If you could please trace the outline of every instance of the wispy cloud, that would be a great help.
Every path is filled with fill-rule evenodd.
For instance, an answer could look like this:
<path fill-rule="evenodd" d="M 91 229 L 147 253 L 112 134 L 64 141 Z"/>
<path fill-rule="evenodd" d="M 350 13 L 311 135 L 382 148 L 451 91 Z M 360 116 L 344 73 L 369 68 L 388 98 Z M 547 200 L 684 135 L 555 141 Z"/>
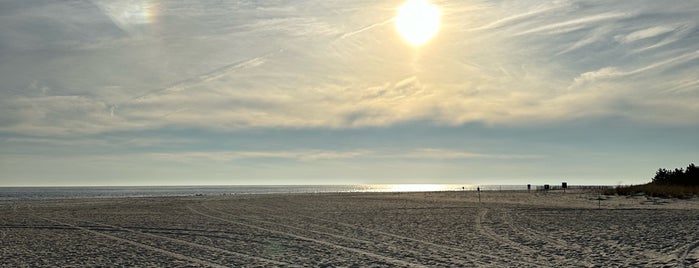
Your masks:
<path fill-rule="evenodd" d="M 115 111 L 119 108 L 130 104 L 133 102 L 141 101 L 149 97 L 153 97 L 158 94 L 169 92 L 175 92 L 182 91 L 187 89 L 222 77 L 229 74 L 237 69 L 257 67 L 265 63 L 265 59 L 274 55 L 275 54 L 282 52 L 282 50 L 278 50 L 263 55 L 228 64 L 205 73 L 176 82 L 163 88 L 155 89 L 139 95 L 127 100 L 126 102 L 119 104 L 113 104 L 109 114 L 114 117 Z M 180 111 L 183 109 L 179 109 L 176 111 Z"/>
<path fill-rule="evenodd" d="M 333 150 L 304 150 L 282 151 L 230 151 L 224 152 L 218 151 L 210 152 L 206 151 L 190 152 L 164 153 L 149 153 L 142 156 L 153 160 L 166 161 L 186 162 L 199 161 L 208 161 L 227 162 L 245 159 L 282 159 L 307 162 L 355 159 L 378 159 L 383 161 L 390 160 L 439 160 L 494 159 L 510 160 L 517 159 L 539 159 L 546 156 L 538 155 L 498 154 L 476 153 L 456 150 L 429 148 L 420 148 L 404 151 L 367 149 L 363 150 L 335 151 Z"/>
<path fill-rule="evenodd" d="M 402 156 L 407 158 L 426 159 L 494 159 L 535 159 L 542 158 L 545 156 L 539 155 L 528 155 L 506 154 L 493 154 L 475 153 L 463 151 L 453 150 L 440 149 L 428 148 L 423 149 L 419 149 L 405 154 Z"/>
<path fill-rule="evenodd" d="M 616 67 L 605 67 L 595 71 L 583 73 L 579 77 L 575 78 L 575 82 L 572 86 L 580 86 L 580 84 L 591 83 L 601 79 L 610 79 L 640 74 L 651 71 L 656 71 L 659 69 L 663 69 L 688 62 L 694 61 L 699 58 L 699 50 L 681 55 L 673 58 L 667 59 L 634 69 L 628 70 L 622 70 Z"/>
<path fill-rule="evenodd" d="M 617 20 L 632 17 L 632 14 L 621 12 L 610 12 L 606 13 L 577 18 L 551 24 L 520 32 L 519 35 L 536 34 L 560 34 L 586 28 L 593 28 L 595 24 L 599 24 L 608 21 Z"/>
<path fill-rule="evenodd" d="M 380 22 L 374 23 L 368 25 L 352 31 L 343 34 L 338 38 L 340 39 L 344 39 L 351 36 L 370 30 L 373 28 L 385 25 L 394 21 L 393 18 L 391 18 Z"/>
<path fill-rule="evenodd" d="M 526 23 L 533 20 L 538 17 L 554 15 L 563 9 L 572 7 L 570 2 L 561 1 L 559 2 L 546 3 L 539 5 L 522 5 L 525 7 L 530 7 L 531 9 L 523 11 L 517 11 L 511 9 L 506 11 L 515 11 L 514 13 L 503 18 L 488 22 L 487 24 L 470 30 L 472 31 L 489 30 L 502 27 L 509 26 L 520 23 Z"/>
<path fill-rule="evenodd" d="M 383 127 L 415 121 L 452 125 L 480 122 L 493 125 L 553 124 L 575 118 L 623 116 L 652 123 L 676 122 L 693 123 L 679 118 L 697 117 L 696 96 L 688 93 L 699 90 L 691 77 L 698 72 L 697 6 L 685 1 L 612 2 L 593 0 L 578 0 L 547 3 L 537 1 L 444 3 L 444 28 L 426 47 L 414 48 L 403 42 L 391 23 L 397 7 L 395 3 L 298 1 L 279 3 L 208 2 L 186 5 L 170 1 L 151 6 L 140 6 L 137 1 L 80 3 L 22 4 L 23 8 L 0 16 L 0 131 L 43 136 L 104 133 L 173 127 L 191 127 L 221 130 L 260 128 L 346 128 Z M 656 113 L 657 105 L 648 103 L 649 97 L 675 105 L 676 113 L 651 119 L 641 114 Z M 634 114 L 618 107 L 621 99 L 635 107 Z"/>
<path fill-rule="evenodd" d="M 625 43 L 635 42 L 636 41 L 654 37 L 674 31 L 677 28 L 668 26 L 656 26 L 652 27 L 632 32 L 626 35 L 621 36 L 617 38 L 620 42 Z"/>
<path fill-rule="evenodd" d="M 348 159 L 358 158 L 372 154 L 372 152 L 364 150 L 346 151 L 314 150 L 296 150 L 292 151 L 189 151 L 173 153 L 149 153 L 137 156 L 151 159 L 149 160 L 183 162 L 209 161 L 222 162 L 229 162 L 246 159 L 282 159 L 308 162 L 317 161 Z"/>

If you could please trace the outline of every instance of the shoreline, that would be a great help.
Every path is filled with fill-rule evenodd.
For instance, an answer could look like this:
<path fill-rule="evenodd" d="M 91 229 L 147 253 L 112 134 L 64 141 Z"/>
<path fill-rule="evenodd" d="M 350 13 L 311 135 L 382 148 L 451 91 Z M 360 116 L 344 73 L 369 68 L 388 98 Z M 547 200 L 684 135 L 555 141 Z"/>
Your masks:
<path fill-rule="evenodd" d="M 443 191 L 448 192 L 475 191 L 479 187 L 483 191 L 526 191 L 526 185 L 480 185 L 482 186 L 457 184 L 355 184 L 351 185 L 222 185 L 214 186 L 210 185 L 196 186 L 72 186 L 50 187 L 41 186 L 31 187 L 0 187 L 0 200 L 45 199 L 67 199 L 89 197 L 101 198 L 114 197 L 140 197 L 163 196 L 217 195 L 230 194 L 253 194 L 318 193 L 387 192 L 410 192 Z M 585 188 L 608 188 L 611 186 L 571 186 Z"/>
<path fill-rule="evenodd" d="M 605 195 L 597 190 L 584 189 L 580 190 L 569 190 L 565 192 L 561 190 L 538 191 L 516 190 L 484 190 L 480 191 L 481 201 L 478 200 L 478 192 L 474 190 L 417 191 L 399 192 L 318 192 L 312 193 L 298 192 L 276 193 L 235 193 L 213 194 L 192 194 L 153 196 L 116 196 L 57 198 L 33 198 L 11 199 L 0 199 L 0 206 L 4 203 L 23 203 L 62 202 L 140 200 L 178 200 L 182 199 L 189 200 L 221 200 L 241 198 L 255 198 L 293 196 L 347 196 L 386 197 L 416 200 L 424 200 L 442 202 L 460 202 L 471 203 L 533 206 L 554 207 L 623 209 L 623 208 L 646 209 L 699 209 L 699 197 L 681 198 L 654 197 L 643 195 L 620 196 L 616 195 Z"/>

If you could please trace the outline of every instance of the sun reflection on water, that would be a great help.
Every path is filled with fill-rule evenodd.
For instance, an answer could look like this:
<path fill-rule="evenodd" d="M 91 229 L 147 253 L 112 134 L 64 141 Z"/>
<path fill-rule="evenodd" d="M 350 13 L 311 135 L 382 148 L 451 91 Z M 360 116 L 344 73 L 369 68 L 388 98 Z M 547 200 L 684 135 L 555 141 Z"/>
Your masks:
<path fill-rule="evenodd" d="M 384 185 L 387 187 L 381 191 L 392 192 L 420 192 L 441 191 L 454 190 L 451 185 L 437 184 L 394 184 L 390 185 Z"/>

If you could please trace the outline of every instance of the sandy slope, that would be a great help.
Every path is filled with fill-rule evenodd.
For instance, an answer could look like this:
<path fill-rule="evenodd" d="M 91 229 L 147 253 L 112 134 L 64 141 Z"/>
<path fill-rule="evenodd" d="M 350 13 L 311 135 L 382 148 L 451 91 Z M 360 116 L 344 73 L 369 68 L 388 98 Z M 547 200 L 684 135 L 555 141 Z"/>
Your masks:
<path fill-rule="evenodd" d="M 399 266 L 456 267 L 486 266 L 549 267 L 553 266 L 580 267 L 600 266 L 639 267 L 699 267 L 699 200 L 648 199 L 644 197 L 607 197 L 600 202 L 597 195 L 589 192 L 565 193 L 482 192 L 480 204 L 475 192 L 441 192 L 437 193 L 387 193 L 225 196 L 180 198 L 153 198 L 29 201 L 0 202 L 0 266 L 204 266 L 209 267 L 236 266 Z"/>

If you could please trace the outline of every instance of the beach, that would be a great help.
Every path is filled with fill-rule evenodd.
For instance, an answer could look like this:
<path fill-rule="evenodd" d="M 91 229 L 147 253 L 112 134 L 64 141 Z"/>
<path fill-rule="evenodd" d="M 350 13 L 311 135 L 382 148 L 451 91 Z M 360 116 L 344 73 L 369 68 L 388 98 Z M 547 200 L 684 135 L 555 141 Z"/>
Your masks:
<path fill-rule="evenodd" d="M 592 191 L 547 192 L 505 191 L 486 191 L 479 193 L 472 191 L 379 193 L 267 194 L 140 198 L 121 198 L 0 201 L 0 267 L 166 266 L 171 267 L 371 267 L 674 267 L 697 267 L 699 260 L 699 199 L 663 199 L 640 196 L 604 196 Z"/>

